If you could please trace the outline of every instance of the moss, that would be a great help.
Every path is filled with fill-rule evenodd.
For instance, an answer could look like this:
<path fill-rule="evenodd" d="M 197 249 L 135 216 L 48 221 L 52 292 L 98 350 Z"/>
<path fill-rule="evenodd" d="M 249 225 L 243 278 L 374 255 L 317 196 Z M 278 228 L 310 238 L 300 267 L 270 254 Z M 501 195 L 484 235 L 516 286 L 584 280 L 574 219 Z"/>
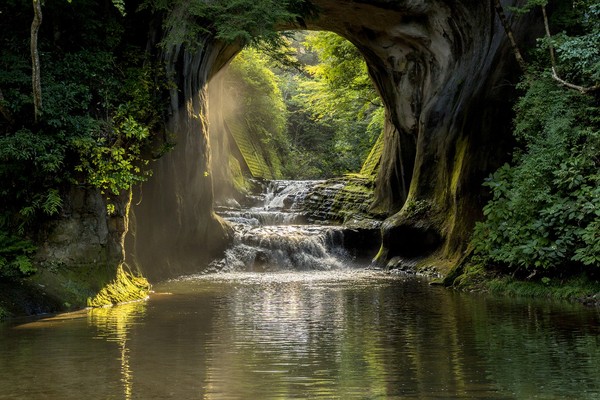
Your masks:
<path fill-rule="evenodd" d="M 433 207 L 432 207 L 431 203 L 425 200 L 408 200 L 405 205 L 403 210 L 405 218 L 408 220 L 412 220 L 421 218 L 426 216 L 431 211 Z"/>
<path fill-rule="evenodd" d="M 589 302 L 600 303 L 600 283 L 591 281 L 584 277 L 580 276 L 563 282 L 557 279 L 546 278 L 539 281 L 525 281 L 513 279 L 509 277 L 494 278 L 486 283 L 489 292 L 498 293 L 509 296 L 540 298 Z"/>
<path fill-rule="evenodd" d="M 260 140 L 253 140 L 250 133 L 250 129 L 245 122 L 241 122 L 231 118 L 226 121 L 226 125 L 230 132 L 243 158 L 240 162 L 244 162 L 247 166 L 253 178 L 276 179 L 281 177 L 281 162 L 275 150 L 260 142 Z"/>
<path fill-rule="evenodd" d="M 231 173 L 232 180 L 234 188 L 237 192 L 244 193 L 248 191 L 250 186 L 248 182 L 244 176 L 239 162 L 233 155 L 229 155 L 229 166 Z"/>
<path fill-rule="evenodd" d="M 469 144 L 468 140 L 464 138 L 456 143 L 456 148 L 451 179 L 451 190 L 453 195 L 456 195 L 457 193 L 459 181 L 462 174 L 463 169 L 463 165 L 465 161 L 465 157 L 467 153 L 467 148 Z"/>
<path fill-rule="evenodd" d="M 441 257 L 436 253 L 436 254 L 430 256 L 418 261 L 416 267 L 417 272 L 440 279 L 448 274 L 452 269 L 456 263 L 452 260 Z M 441 279 L 438 283 L 442 283 Z"/>
<path fill-rule="evenodd" d="M 347 175 L 343 178 L 345 183 L 342 189 L 338 191 L 333 200 L 331 210 L 338 214 L 339 219 L 344 223 L 354 218 L 371 218 L 376 217 L 369 212 L 369 208 L 372 202 L 373 196 L 373 180 L 369 177 L 357 174 L 352 175 Z"/>
<path fill-rule="evenodd" d="M 487 289 L 486 284 L 493 278 L 484 267 L 479 265 L 468 264 L 466 265 L 459 265 L 448 274 L 445 280 L 445 284 L 462 290 L 471 291 L 486 291 Z"/>
<path fill-rule="evenodd" d="M 373 146 L 360 171 L 361 175 L 374 177 L 377 173 L 379 167 L 384 145 L 384 133 L 382 132 Z"/>
<path fill-rule="evenodd" d="M 96 307 L 126 302 L 146 298 L 150 290 L 150 285 L 146 279 L 140 276 L 134 275 L 124 263 L 118 267 L 115 279 L 102 288 L 96 295 L 87 299 L 87 306 Z"/>
<path fill-rule="evenodd" d="M 481 265 L 467 264 L 463 270 L 453 281 L 453 287 L 461 290 L 493 293 L 512 297 L 543 298 L 558 300 L 576 301 L 598 305 L 600 301 L 600 282 L 591 280 L 584 276 L 576 276 L 566 280 L 545 277 L 538 280 L 521 280 L 506 276 L 497 276 Z"/>
<path fill-rule="evenodd" d="M 388 252 L 386 248 L 382 245 L 381 245 L 378 252 L 373 259 L 373 263 L 379 266 L 380 267 L 384 267 L 386 262 L 387 262 L 387 254 Z"/>

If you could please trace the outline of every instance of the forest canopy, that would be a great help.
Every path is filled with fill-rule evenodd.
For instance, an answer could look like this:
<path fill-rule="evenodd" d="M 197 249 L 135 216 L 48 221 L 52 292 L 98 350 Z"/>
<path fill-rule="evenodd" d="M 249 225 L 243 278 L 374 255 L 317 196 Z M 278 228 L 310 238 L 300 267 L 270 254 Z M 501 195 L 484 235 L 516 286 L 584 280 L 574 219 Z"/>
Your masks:
<path fill-rule="evenodd" d="M 291 179 L 312 179 L 325 178 L 358 172 L 368 153 L 383 129 L 383 106 L 368 75 L 365 61 L 354 45 L 334 33 L 328 32 L 301 32 L 285 32 L 282 36 L 282 42 L 276 48 L 266 47 L 262 44 L 243 50 L 226 69 L 224 75 L 227 102 L 235 101 L 238 117 L 245 120 L 247 128 L 255 143 L 260 143 L 264 157 L 273 170 L 275 176 Z"/>

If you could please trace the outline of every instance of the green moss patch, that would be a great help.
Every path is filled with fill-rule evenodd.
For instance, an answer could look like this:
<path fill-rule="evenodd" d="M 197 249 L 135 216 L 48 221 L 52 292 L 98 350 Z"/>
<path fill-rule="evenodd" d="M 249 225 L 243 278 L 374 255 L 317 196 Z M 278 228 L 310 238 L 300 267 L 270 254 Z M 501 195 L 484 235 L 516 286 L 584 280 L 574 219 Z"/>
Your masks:
<path fill-rule="evenodd" d="M 87 299 L 87 306 L 96 307 L 121 303 L 142 299 L 148 296 L 150 289 L 150 284 L 146 279 L 131 272 L 124 263 L 118 267 L 115 279 L 104 287 L 94 296 Z"/>
<path fill-rule="evenodd" d="M 374 177 L 377 173 L 381 158 L 384 146 L 384 133 L 382 132 L 373 146 L 370 152 L 362 166 L 360 173 L 361 175 Z"/>
<path fill-rule="evenodd" d="M 539 298 L 545 298 L 549 299 L 575 301 L 593 305 L 600 305 L 600 282 L 590 279 L 583 275 L 576 276 L 566 279 L 544 277 L 528 280 L 515 279 L 509 276 L 496 276 L 482 266 L 470 265 L 466 266 L 460 275 L 456 277 L 452 286 L 461 290 L 487 292 L 514 297 Z"/>

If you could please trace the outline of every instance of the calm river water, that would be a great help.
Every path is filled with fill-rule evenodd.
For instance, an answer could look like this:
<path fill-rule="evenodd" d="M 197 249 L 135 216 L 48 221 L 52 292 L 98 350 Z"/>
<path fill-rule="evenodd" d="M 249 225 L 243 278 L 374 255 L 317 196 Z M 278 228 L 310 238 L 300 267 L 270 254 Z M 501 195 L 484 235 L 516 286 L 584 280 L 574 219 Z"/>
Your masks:
<path fill-rule="evenodd" d="M 600 399 L 600 311 L 569 304 L 555 304 L 464 294 L 430 286 L 417 279 L 371 272 L 346 270 L 331 272 L 230 273 L 192 277 L 160 284 L 148 301 L 66 315 L 49 319 L 0 325 L 0 399 L 418 399 L 468 398 L 489 399 Z"/>

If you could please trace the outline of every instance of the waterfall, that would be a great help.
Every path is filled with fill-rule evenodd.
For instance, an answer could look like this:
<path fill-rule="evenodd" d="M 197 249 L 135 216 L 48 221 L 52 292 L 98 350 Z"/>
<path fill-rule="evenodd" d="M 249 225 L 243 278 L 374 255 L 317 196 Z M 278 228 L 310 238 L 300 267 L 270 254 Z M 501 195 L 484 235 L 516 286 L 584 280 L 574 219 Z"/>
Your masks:
<path fill-rule="evenodd" d="M 340 226 L 322 225 L 309 225 L 303 207 L 307 195 L 313 186 L 323 181 L 290 181 L 279 180 L 267 182 L 260 196 L 255 197 L 260 203 L 247 207 L 217 207 L 217 213 L 234 225 L 235 235 L 233 244 L 225 253 L 224 257 L 211 263 L 208 272 L 262 271 L 327 270 L 346 268 L 352 259 L 344 248 L 344 228 Z"/>

